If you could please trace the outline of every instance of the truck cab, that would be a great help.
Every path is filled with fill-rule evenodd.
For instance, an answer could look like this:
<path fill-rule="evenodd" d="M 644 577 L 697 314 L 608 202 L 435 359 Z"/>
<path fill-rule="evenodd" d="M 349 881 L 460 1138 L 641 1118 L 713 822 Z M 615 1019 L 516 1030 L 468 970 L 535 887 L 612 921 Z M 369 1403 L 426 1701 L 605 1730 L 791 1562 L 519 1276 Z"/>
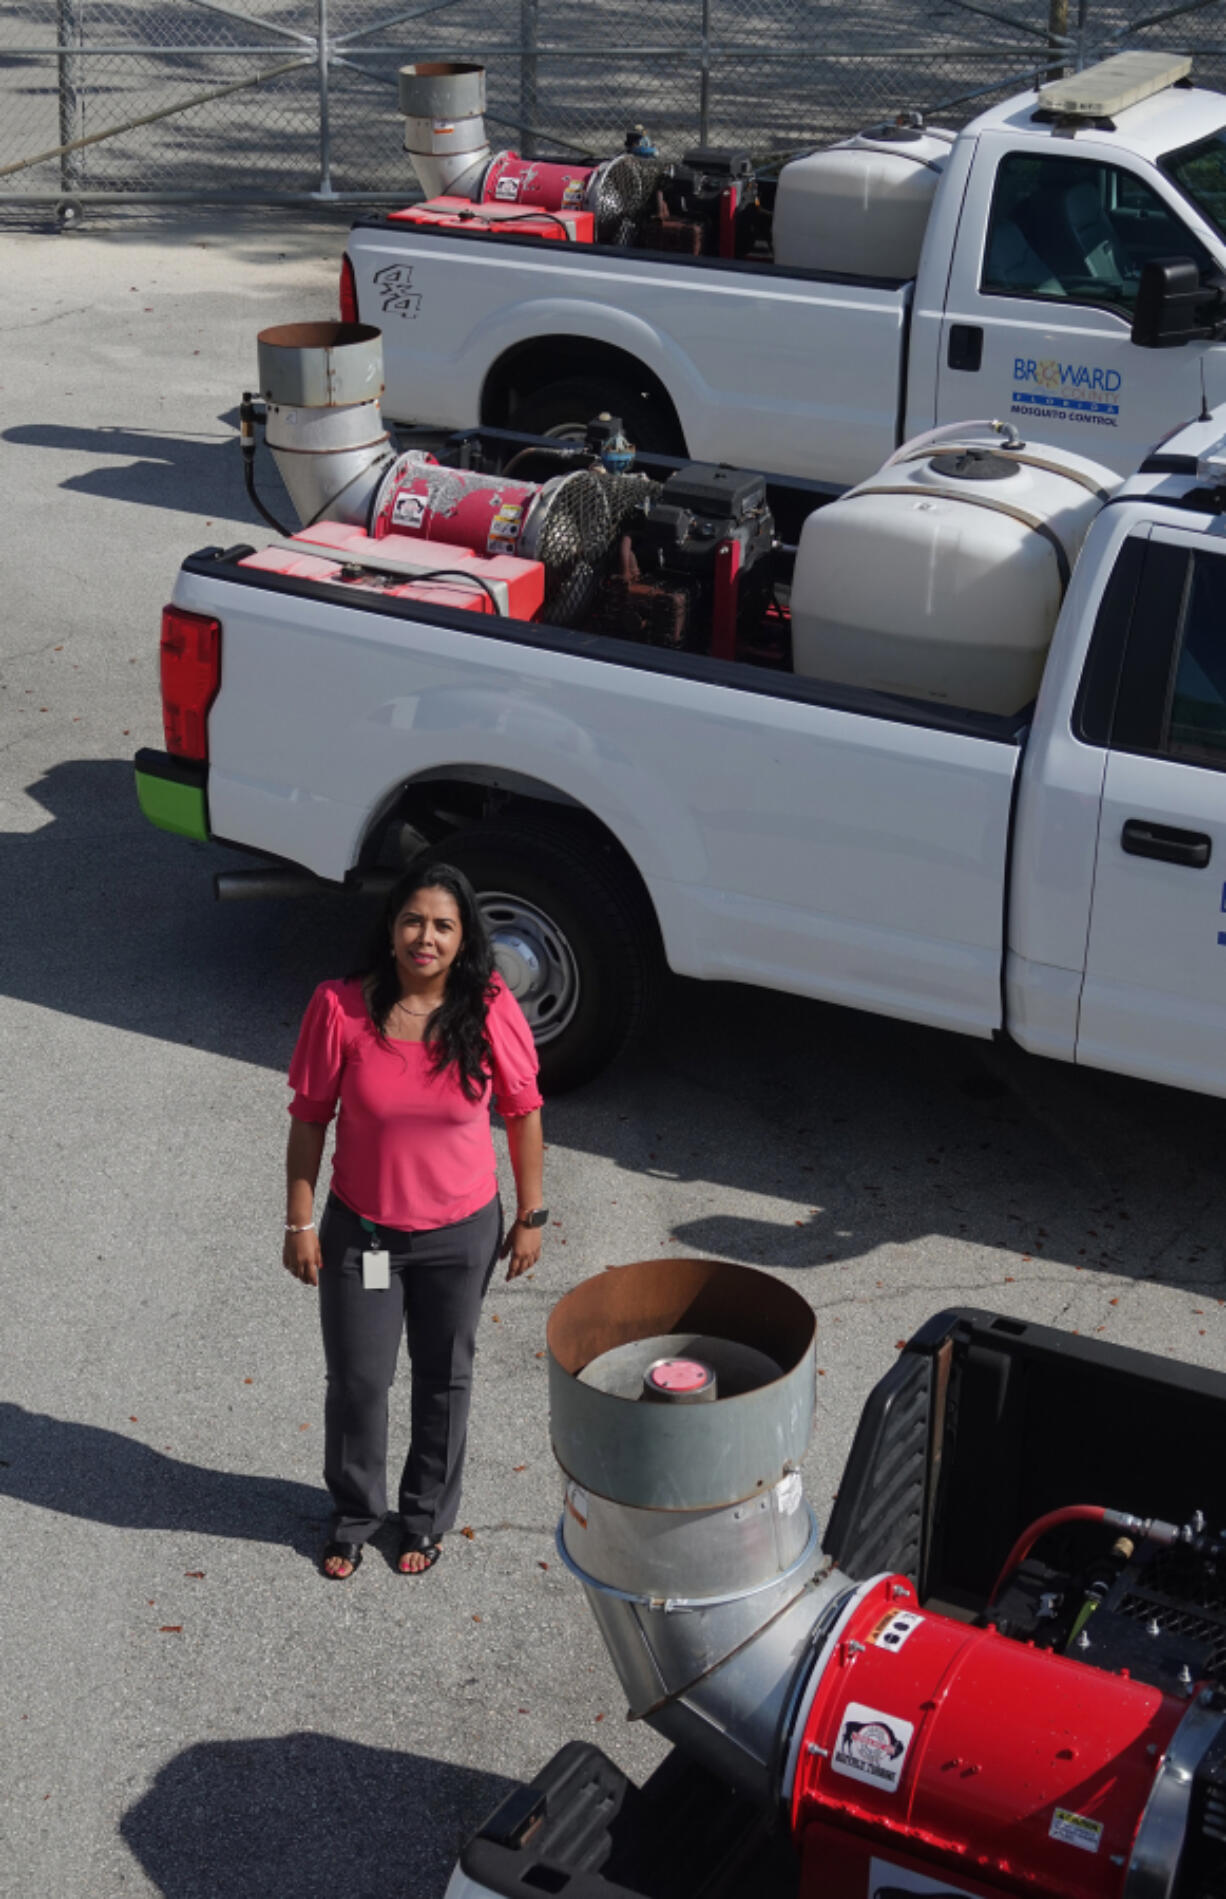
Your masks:
<path fill-rule="evenodd" d="M 911 408 L 908 431 L 973 414 L 1009 414 L 1022 428 L 1124 468 L 1135 467 L 1175 420 L 1226 397 L 1226 346 L 1206 334 L 1173 348 L 1145 347 L 1135 336 L 1138 299 L 1145 267 L 1160 260 L 1186 260 L 1208 288 L 1226 274 L 1226 113 L 1221 95 L 1176 82 L 1124 107 L 1075 79 L 997 107 L 970 126 L 954 148 L 927 235 L 913 314 Z"/>

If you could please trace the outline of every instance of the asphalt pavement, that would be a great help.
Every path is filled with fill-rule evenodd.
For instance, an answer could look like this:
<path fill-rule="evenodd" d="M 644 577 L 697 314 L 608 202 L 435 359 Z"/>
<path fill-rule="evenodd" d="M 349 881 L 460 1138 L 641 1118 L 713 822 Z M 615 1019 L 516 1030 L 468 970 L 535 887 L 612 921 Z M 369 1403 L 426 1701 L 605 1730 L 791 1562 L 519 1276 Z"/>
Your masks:
<path fill-rule="evenodd" d="M 361 919 L 346 898 L 217 907 L 210 874 L 236 858 L 152 831 L 135 807 L 131 754 L 160 740 L 158 615 L 182 556 L 205 543 L 260 538 L 243 494 L 234 413 L 265 324 L 331 314 L 344 223 L 291 215 L 149 215 L 90 220 L 75 234 L 11 229 L 0 235 L 0 985 L 3 1379 L 0 1389 L 0 1891 L 28 1899 L 253 1893 L 265 1899 L 439 1899 L 459 1841 L 506 1790 L 572 1737 L 593 1738 L 638 1777 L 663 1753 L 652 1734 L 630 1723 L 592 1621 L 552 1550 L 560 1487 L 547 1440 L 543 1323 L 557 1295 L 606 1264 L 670 1254 L 709 1253 L 765 1267 L 804 1292 L 818 1312 L 818 1426 L 804 1478 L 825 1518 L 862 1402 L 909 1332 L 943 1306 L 980 1306 L 1206 1364 L 1223 1363 L 1226 1104 L 1021 1058 L 1016 1052 L 744 988 L 676 983 L 655 1036 L 598 1083 L 547 1106 L 549 1231 L 532 1281 L 494 1285 L 484 1314 L 463 1525 L 431 1576 L 405 1581 L 376 1553 L 344 1588 L 320 1579 L 322 1368 L 313 1296 L 280 1269 L 285 1067 L 311 987 L 350 966 Z M 407 1377 L 394 1391 L 394 1444 L 407 1437 Z"/>

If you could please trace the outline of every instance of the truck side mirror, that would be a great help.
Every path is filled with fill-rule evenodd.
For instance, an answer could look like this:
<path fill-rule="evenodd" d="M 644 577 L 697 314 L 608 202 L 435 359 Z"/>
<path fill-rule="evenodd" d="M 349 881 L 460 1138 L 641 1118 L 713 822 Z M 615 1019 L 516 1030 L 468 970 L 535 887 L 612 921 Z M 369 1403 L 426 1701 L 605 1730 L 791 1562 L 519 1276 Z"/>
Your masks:
<path fill-rule="evenodd" d="M 1223 314 L 1225 302 L 1221 284 L 1205 280 L 1191 257 L 1154 258 L 1143 266 L 1130 340 L 1144 348 L 1169 348 L 1195 341 L 1216 340 L 1224 333 Z"/>

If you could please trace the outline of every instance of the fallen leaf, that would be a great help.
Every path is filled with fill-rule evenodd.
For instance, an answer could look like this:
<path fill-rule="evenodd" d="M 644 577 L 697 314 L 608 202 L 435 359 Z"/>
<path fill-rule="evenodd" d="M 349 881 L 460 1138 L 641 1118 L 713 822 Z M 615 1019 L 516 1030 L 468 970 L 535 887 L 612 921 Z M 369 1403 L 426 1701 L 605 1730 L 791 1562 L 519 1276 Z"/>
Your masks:
<path fill-rule="evenodd" d="M 298 1427 L 300 1431 L 307 1431 L 310 1427 L 309 1423 L 303 1423 Z"/>
<path fill-rule="evenodd" d="M 538 1567 L 544 1571 L 548 1571 L 549 1565 L 547 1562 L 538 1559 Z"/>
<path fill-rule="evenodd" d="M 465 1526 L 460 1529 L 460 1534 L 469 1540 L 473 1540 L 475 1536 L 475 1531 L 469 1526 Z"/>
<path fill-rule="evenodd" d="M 604 1720 L 605 1716 L 603 1712 L 595 1715 L 594 1720 L 598 1723 Z"/>
<path fill-rule="evenodd" d="M 479 1623 L 483 1620 L 480 1614 L 472 1614 L 471 1620 L 475 1623 Z"/>
<path fill-rule="evenodd" d="M 162 1625 L 159 1632 L 166 1633 L 183 1633 L 183 1625 Z"/>
<path fill-rule="evenodd" d="M 138 1418 L 134 1415 L 129 1417 L 129 1421 L 134 1423 L 138 1422 Z"/>
<path fill-rule="evenodd" d="M 1119 1302 L 1118 1296 L 1111 1298 L 1108 1303 L 1113 1306 L 1118 1306 Z"/>
<path fill-rule="evenodd" d="M 825 1368 L 818 1367 L 817 1370 L 817 1375 L 822 1376 L 826 1375 L 826 1371 Z"/>
<path fill-rule="evenodd" d="M 192 1579 L 204 1579 L 206 1573 L 202 1571 L 184 1571 L 185 1577 Z"/>
<path fill-rule="evenodd" d="M 520 1465 L 513 1467 L 513 1471 L 517 1473 L 525 1471 L 527 1467 L 525 1463 Z"/>
<path fill-rule="evenodd" d="M 497 1314 L 492 1314 L 491 1317 L 493 1323 L 500 1323 L 500 1316 Z"/>
<path fill-rule="evenodd" d="M 529 1709 L 526 1707 L 519 1707 L 516 1712 L 521 1715 L 525 1715 L 529 1713 Z"/>
<path fill-rule="evenodd" d="M 900 1350 L 905 1349 L 906 1343 L 905 1339 L 896 1340 L 896 1350 Z"/>

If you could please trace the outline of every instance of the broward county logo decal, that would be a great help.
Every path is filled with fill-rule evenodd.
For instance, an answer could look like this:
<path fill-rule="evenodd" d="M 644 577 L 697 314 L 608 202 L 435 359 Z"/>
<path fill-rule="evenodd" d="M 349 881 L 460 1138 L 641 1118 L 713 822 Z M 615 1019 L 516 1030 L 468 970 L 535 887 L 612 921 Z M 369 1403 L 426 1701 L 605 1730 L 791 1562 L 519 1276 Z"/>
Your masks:
<path fill-rule="evenodd" d="M 1123 380 L 1121 371 L 1097 365 L 1067 362 L 1057 359 L 1035 359 L 1016 357 L 1013 363 L 1012 412 L 1116 428 Z"/>

